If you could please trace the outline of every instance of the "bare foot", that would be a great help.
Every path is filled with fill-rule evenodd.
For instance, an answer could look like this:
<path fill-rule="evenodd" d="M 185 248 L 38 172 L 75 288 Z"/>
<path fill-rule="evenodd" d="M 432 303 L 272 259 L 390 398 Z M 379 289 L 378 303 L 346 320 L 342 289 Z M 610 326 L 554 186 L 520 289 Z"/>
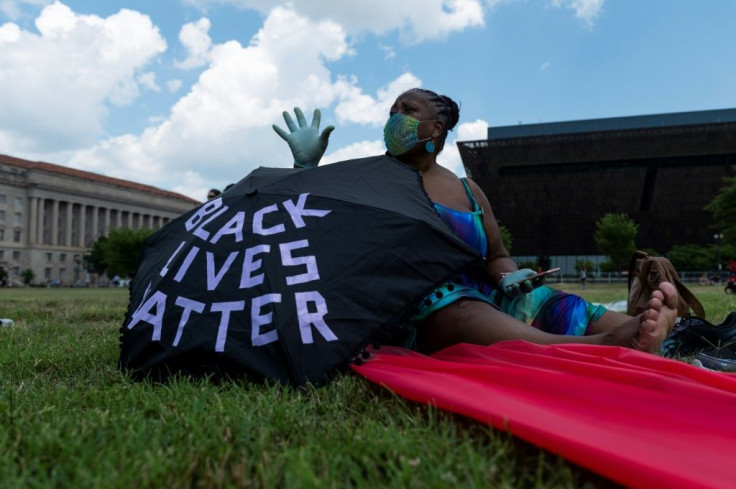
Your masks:
<path fill-rule="evenodd" d="M 667 282 L 662 282 L 657 290 L 652 293 L 647 310 L 625 322 L 615 329 L 604 335 L 603 343 L 620 346 L 627 346 L 639 350 L 652 353 L 656 351 L 674 326 L 677 316 L 678 293 L 674 285 Z"/>
<path fill-rule="evenodd" d="M 639 321 L 639 327 L 638 334 L 632 339 L 632 346 L 636 349 L 649 352 L 655 352 L 664 340 L 666 336 L 672 329 L 676 321 L 677 315 L 678 294 L 674 285 L 668 282 L 662 282 L 657 290 L 653 292 L 648 305 L 648 309 L 638 316 Z"/>

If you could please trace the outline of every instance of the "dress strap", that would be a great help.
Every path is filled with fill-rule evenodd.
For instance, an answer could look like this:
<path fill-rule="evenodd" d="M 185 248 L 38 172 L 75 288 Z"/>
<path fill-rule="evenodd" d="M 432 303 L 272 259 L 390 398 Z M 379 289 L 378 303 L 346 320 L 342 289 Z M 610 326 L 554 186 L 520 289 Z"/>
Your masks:
<path fill-rule="evenodd" d="M 468 183 L 467 182 L 467 178 L 461 178 L 461 182 L 462 182 L 465 188 L 466 194 L 473 207 L 474 212 L 482 211 L 482 209 L 474 197 Z"/>

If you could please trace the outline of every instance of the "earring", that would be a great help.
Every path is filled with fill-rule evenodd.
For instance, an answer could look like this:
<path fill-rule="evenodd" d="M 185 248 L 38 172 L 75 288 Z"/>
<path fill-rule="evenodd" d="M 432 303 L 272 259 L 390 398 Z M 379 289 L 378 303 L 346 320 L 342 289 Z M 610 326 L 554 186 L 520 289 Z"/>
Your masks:
<path fill-rule="evenodd" d="M 435 150 L 435 146 L 434 142 L 430 139 L 430 140 L 426 142 L 425 147 L 426 151 L 429 153 L 433 153 Z"/>

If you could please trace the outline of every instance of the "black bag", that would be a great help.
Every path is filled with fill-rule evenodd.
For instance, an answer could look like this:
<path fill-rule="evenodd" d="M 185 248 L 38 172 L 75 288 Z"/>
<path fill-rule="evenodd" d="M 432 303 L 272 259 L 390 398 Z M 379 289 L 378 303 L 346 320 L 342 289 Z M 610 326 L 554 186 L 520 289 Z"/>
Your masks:
<path fill-rule="evenodd" d="M 736 312 L 731 312 L 721 324 L 715 325 L 702 318 L 695 316 L 687 316 L 682 318 L 665 340 L 660 349 L 660 353 L 666 357 L 676 357 L 691 356 L 705 367 L 716 370 L 736 371 Z"/>

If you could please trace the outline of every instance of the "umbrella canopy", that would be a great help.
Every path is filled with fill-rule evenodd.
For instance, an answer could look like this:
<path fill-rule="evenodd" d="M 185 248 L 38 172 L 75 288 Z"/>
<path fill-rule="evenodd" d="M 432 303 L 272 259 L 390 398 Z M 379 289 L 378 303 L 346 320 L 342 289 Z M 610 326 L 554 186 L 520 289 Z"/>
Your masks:
<path fill-rule="evenodd" d="M 149 375 L 163 379 L 169 374 L 250 376 L 299 385 L 306 383 L 323 384 L 337 367 L 343 367 L 380 333 L 395 331 L 426 292 L 461 269 L 477 262 L 481 257 L 451 232 L 434 210 L 424 190 L 418 172 L 390 157 L 380 156 L 343 162 L 310 169 L 258 168 L 218 198 L 209 201 L 164 226 L 145 241 L 138 269 L 130 287 L 130 304 L 122 327 L 120 367 L 138 376 Z"/>

